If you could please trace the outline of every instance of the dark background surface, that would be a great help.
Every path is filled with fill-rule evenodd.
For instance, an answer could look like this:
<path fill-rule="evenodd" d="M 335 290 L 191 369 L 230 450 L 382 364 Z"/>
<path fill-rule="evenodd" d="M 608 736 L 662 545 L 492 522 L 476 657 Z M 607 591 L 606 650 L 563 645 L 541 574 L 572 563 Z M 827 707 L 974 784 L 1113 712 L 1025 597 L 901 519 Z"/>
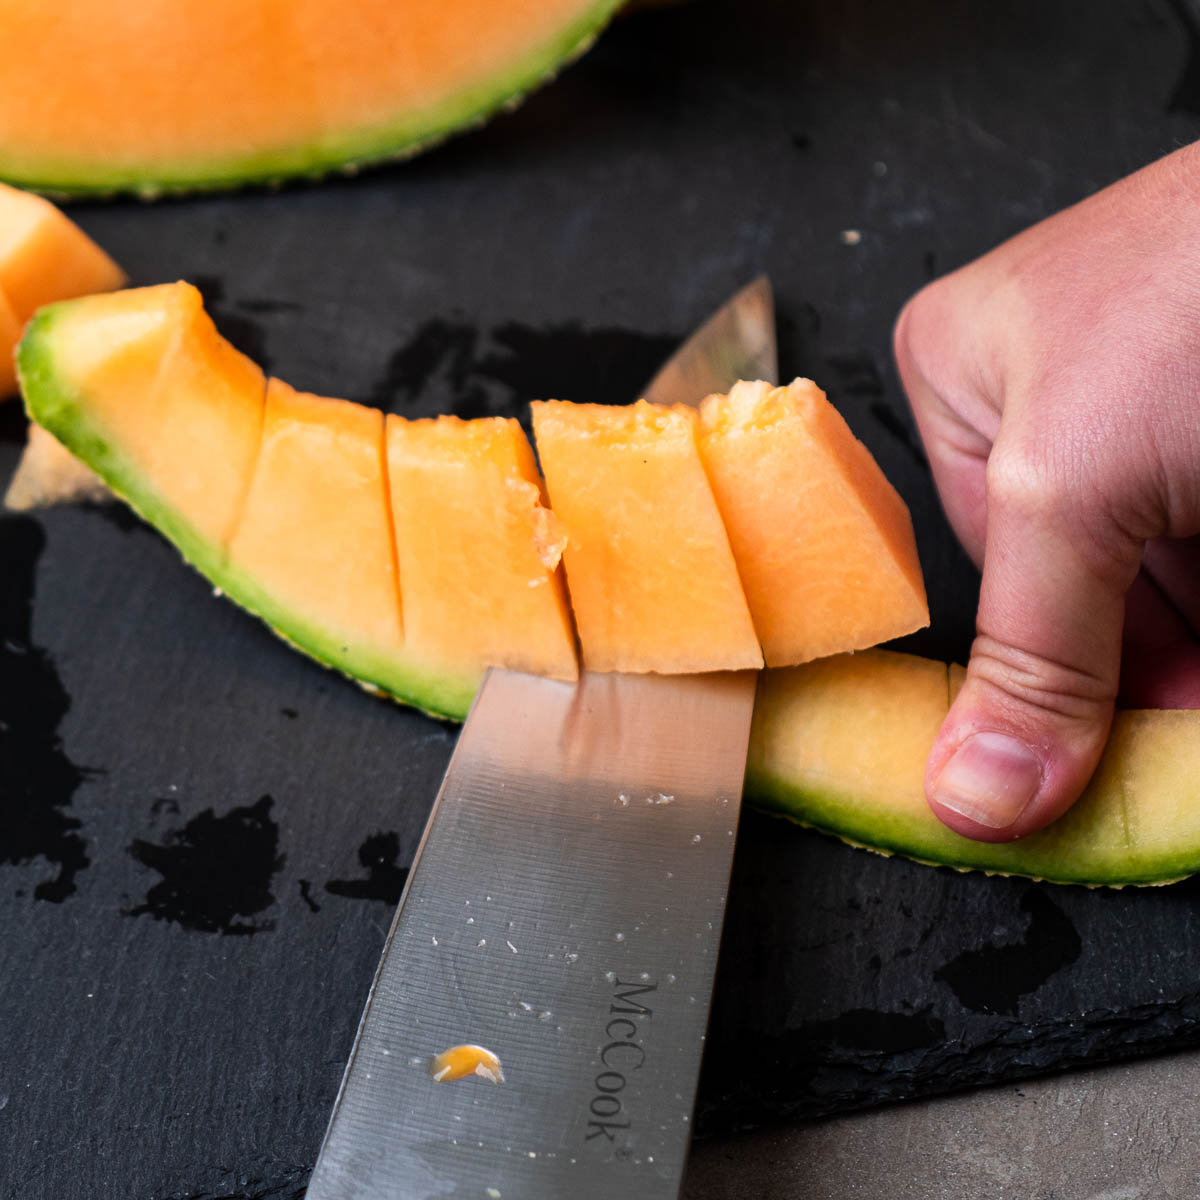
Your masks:
<path fill-rule="evenodd" d="M 908 648 L 961 661 L 968 648 L 977 580 L 945 527 L 890 364 L 887 339 L 897 308 L 922 282 L 1200 133 L 1200 45 L 1183 0 L 1130 3 L 727 4 L 698 2 L 620 20 L 587 57 L 515 113 L 408 164 L 322 185 L 168 203 L 77 206 L 71 212 L 142 284 L 181 276 L 201 283 L 225 333 L 289 383 L 414 414 L 513 412 L 534 397 L 625 401 L 688 330 L 738 285 L 766 270 L 778 290 L 782 370 L 820 381 L 913 507 L 934 621 Z M 209 589 L 158 536 L 112 505 L 0 518 L 0 1198 L 184 1200 L 299 1196 L 315 1156 L 394 903 L 455 738 L 454 728 L 380 702 L 302 659 Z M 1193 885 L 1111 894 L 958 874 L 876 857 L 751 812 L 743 820 L 698 1117 L 700 1133 L 721 1132 L 1200 1041 L 1200 901 Z M 12 405 L 0 413 L 0 480 L 14 465 L 25 425 Z"/>

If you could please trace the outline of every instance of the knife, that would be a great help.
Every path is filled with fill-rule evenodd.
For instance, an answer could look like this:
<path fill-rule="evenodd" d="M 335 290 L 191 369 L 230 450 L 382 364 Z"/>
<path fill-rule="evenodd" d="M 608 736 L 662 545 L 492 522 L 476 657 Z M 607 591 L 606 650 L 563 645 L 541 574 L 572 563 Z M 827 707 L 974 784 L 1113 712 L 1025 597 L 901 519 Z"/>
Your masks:
<path fill-rule="evenodd" d="M 681 1187 L 737 826 L 757 673 L 669 676 L 584 673 L 575 685 L 493 668 L 487 673 L 451 758 L 390 929 L 308 1190 L 306 1200 L 416 1200 L 444 1196 L 485 1200 L 670 1200 Z M 739 291 L 690 337 L 646 388 L 647 400 L 694 403 L 742 378 L 775 380 L 777 369 L 771 291 L 765 276 Z"/>

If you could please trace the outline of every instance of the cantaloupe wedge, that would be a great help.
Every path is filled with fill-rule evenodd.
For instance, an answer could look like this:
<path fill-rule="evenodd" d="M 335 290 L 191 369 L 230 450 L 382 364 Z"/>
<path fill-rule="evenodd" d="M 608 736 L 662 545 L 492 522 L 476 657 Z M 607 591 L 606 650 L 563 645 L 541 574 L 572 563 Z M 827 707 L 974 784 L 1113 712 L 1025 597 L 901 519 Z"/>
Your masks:
<path fill-rule="evenodd" d="M 121 287 L 126 277 L 116 263 L 48 200 L 0 183 L 0 400 L 14 393 L 16 381 L 13 353 L 25 323 L 42 304 Z"/>
<path fill-rule="evenodd" d="M 565 636 L 566 616 L 547 579 L 560 538 L 542 508 L 526 445 L 507 423 L 417 422 L 396 439 L 385 474 L 382 418 L 342 401 L 301 395 L 275 380 L 268 387 L 258 371 L 218 339 L 193 290 L 182 284 L 67 302 L 42 310 L 27 329 L 18 358 L 28 409 L 163 531 L 226 593 L 262 616 L 298 647 L 373 688 L 442 715 L 462 718 L 483 665 L 456 655 L 454 623 L 425 620 L 428 640 L 412 646 L 400 621 L 406 573 L 400 560 L 398 597 L 388 514 L 425 531 L 434 563 L 415 562 L 409 576 L 425 600 L 479 615 L 478 595 L 464 603 L 457 587 L 485 593 L 497 572 L 539 597 L 532 610 L 499 604 L 500 613 L 547 622 L 546 646 Z M 1007 846 L 972 842 L 942 827 L 926 806 L 921 783 L 925 758 L 962 668 L 873 649 L 761 674 L 747 775 L 747 797 L 757 806 L 876 849 L 934 863 L 1089 884 L 1159 883 L 1200 870 L 1200 712 L 1119 713 L 1104 761 L 1081 803 L 1046 832 Z M 709 608 L 717 625 L 691 633 L 740 666 L 757 648 L 742 632 L 746 606 L 686 416 L 643 405 L 570 416 L 571 405 L 539 408 L 539 423 L 559 423 L 543 446 L 564 470 L 568 560 L 573 536 L 597 560 L 622 549 L 621 537 L 588 549 L 589 540 L 612 529 L 612 510 L 628 511 L 633 551 L 644 568 L 684 587 L 691 571 L 721 599 Z M 663 609 L 644 613 L 651 625 L 635 632 L 639 653 L 655 655 L 654 629 L 668 645 L 684 615 L 679 597 L 658 593 Z M 652 477 L 686 506 L 657 516 L 640 489 Z M 630 474 L 629 499 L 588 483 L 593 470 L 615 488 Z M 393 463 L 406 482 L 384 494 Z M 461 501 L 442 505 L 456 477 Z M 646 579 L 634 576 L 634 588 L 655 595 Z M 649 433 L 662 430 L 661 453 Z"/>
<path fill-rule="evenodd" d="M 746 786 L 747 799 L 760 808 L 831 833 L 853 844 L 934 864 L 1089 885 L 1114 885 L 1170 882 L 1200 869 L 1200 711 L 1124 711 L 1117 714 L 1104 757 L 1084 796 L 1064 817 L 1043 832 L 1009 844 L 980 843 L 958 836 L 938 821 L 926 804 L 922 782 L 926 756 L 951 699 L 947 664 L 881 650 L 828 658 L 804 666 L 762 673 L 757 697 Z"/>
<path fill-rule="evenodd" d="M 586 48 L 620 0 L 300 0 L 191 0 L 113 5 L 102 0 L 73 0 L 50 11 L 38 0 L 0 0 L 0 178 L 55 192 L 139 191 L 142 195 L 322 173 L 412 152 L 511 103 Z"/>
<path fill-rule="evenodd" d="M 767 666 L 798 664 L 832 653 L 872 646 L 926 626 L 930 621 L 909 511 L 864 446 L 854 437 L 843 418 L 811 381 L 801 379 L 784 388 L 760 382 L 740 382 L 728 396 L 710 396 L 700 407 L 700 452 L 726 527 Z"/>
<path fill-rule="evenodd" d="M 454 417 L 409 421 L 390 415 L 387 423 L 387 456 L 392 512 L 402 588 L 401 599 L 406 640 L 411 653 L 464 676 L 473 695 L 479 681 L 479 664 L 500 661 L 519 670 L 570 680 L 578 677 L 574 634 L 559 565 L 564 538 L 545 504 L 533 452 L 518 422 L 500 417 L 465 422 Z"/>
<path fill-rule="evenodd" d="M 549 401 L 533 404 L 533 425 L 552 508 L 563 524 L 567 538 L 564 561 L 585 664 L 594 671 L 675 672 L 761 667 L 762 657 L 727 538 L 695 445 L 695 410 L 683 407 L 667 408 L 643 402 L 620 408 Z"/>

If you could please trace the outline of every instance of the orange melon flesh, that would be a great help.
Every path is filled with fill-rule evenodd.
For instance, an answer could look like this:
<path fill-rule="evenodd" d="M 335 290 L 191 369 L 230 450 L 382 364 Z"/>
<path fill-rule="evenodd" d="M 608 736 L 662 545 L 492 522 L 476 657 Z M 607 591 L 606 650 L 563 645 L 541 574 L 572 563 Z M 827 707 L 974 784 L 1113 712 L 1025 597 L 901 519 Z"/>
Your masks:
<path fill-rule="evenodd" d="M 405 631 L 411 654 L 478 677 L 481 665 L 498 665 L 573 681 L 578 674 L 573 630 L 560 570 L 561 536 L 544 502 L 534 455 L 518 422 L 500 417 L 466 422 L 453 417 L 411 421 L 389 415 L 387 423 L 387 459 Z"/>
<path fill-rule="evenodd" d="M 633 406 L 613 407 L 550 401 L 533 404 L 534 431 L 551 505 L 566 530 L 565 568 L 585 665 L 596 671 L 676 673 L 760 667 L 763 660 L 725 531 L 701 464 L 696 443 L 694 410 L 682 407 L 667 408 L 640 401 Z"/>
<path fill-rule="evenodd" d="M 4 399 L 15 391 L 17 381 L 14 351 L 20 339 L 22 324 L 0 287 L 0 399 Z"/>
<path fill-rule="evenodd" d="M 405 660 L 383 459 L 383 417 L 380 412 L 341 400 L 300 393 L 276 378 L 268 381 L 261 443 L 245 505 L 228 547 L 226 584 L 242 603 L 304 645 L 322 647 L 324 660 L 356 678 L 377 685 L 388 676 L 388 667 Z"/>
<path fill-rule="evenodd" d="M 103 0 L 72 0 L 49 11 L 39 0 L 0 0 L 0 176 L 63 192 L 134 188 L 150 195 L 165 188 L 206 187 L 306 173 L 407 152 L 487 115 L 545 77 L 586 45 L 618 4 L 618 0 L 340 0 L 175 0 L 113 5 Z"/>
<path fill-rule="evenodd" d="M 78 227 L 47 200 L 0 183 L 0 400 L 14 392 L 17 383 L 13 355 L 22 327 L 37 308 L 49 302 L 119 288 L 126 278 L 120 268 Z"/>
<path fill-rule="evenodd" d="M 49 302 L 119 288 L 126 279 L 122 271 L 104 251 L 49 201 L 0 183 L 0 287 L 18 320 L 25 323 L 37 308 Z"/>
<path fill-rule="evenodd" d="M 799 380 L 781 389 L 762 382 L 738 384 L 728 396 L 711 396 L 701 405 L 699 442 L 702 459 L 726 527 L 767 666 L 786 666 L 839 652 L 868 647 L 929 625 L 929 615 L 909 512 L 868 451 L 852 434 L 842 417 L 810 380 Z"/>
<path fill-rule="evenodd" d="M 84 298 L 45 309 L 22 344 L 22 382 L 27 398 L 33 389 L 44 394 L 32 416 L 96 471 L 108 485 L 157 526 L 201 569 L 218 561 L 243 505 L 259 445 L 266 380 L 260 369 L 223 340 L 204 311 L 199 293 L 188 284 L 179 283 Z M 50 360 L 37 353 L 38 344 L 50 337 L 63 349 Z"/>

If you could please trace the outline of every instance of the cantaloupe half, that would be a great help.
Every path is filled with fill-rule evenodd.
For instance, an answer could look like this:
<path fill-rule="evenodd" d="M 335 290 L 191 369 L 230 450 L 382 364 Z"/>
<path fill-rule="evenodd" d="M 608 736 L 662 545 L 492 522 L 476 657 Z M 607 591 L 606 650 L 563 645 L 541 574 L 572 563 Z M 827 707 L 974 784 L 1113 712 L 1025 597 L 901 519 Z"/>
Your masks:
<path fill-rule="evenodd" d="M 28 410 L 160 529 L 220 588 L 306 652 L 376 690 L 457 720 L 465 714 L 488 649 L 460 653 L 461 626 L 430 613 L 438 601 L 467 621 L 490 619 L 481 598 L 490 596 L 501 621 L 539 625 L 517 653 L 548 652 L 537 669 L 570 674 L 563 646 L 569 629 L 551 568 L 564 536 L 569 570 L 573 536 L 586 562 L 619 553 L 610 511 L 628 511 L 632 561 L 675 586 L 710 589 L 711 627 L 691 629 L 691 636 L 740 667 L 758 654 L 738 577 L 700 461 L 690 418 L 646 405 L 596 411 L 558 404 L 538 409 L 540 426 L 556 425 L 541 451 L 561 472 L 562 529 L 546 514 L 526 444 L 509 422 L 398 422 L 387 442 L 381 415 L 338 400 L 303 395 L 263 374 L 219 339 L 193 288 L 179 284 L 66 302 L 43 309 L 28 327 L 17 358 Z M 1048 831 L 1006 846 L 972 842 L 949 831 L 929 811 L 922 792 L 922 766 L 962 669 L 886 651 L 870 650 L 761 674 L 747 773 L 747 797 L 759 807 L 869 847 L 934 863 L 1089 884 L 1159 883 L 1200 870 L 1200 712 L 1119 713 L 1101 766 L 1081 803 Z M 630 588 L 656 598 L 655 615 L 672 669 L 685 657 L 674 639 L 686 604 L 635 573 Z M 673 496 L 656 522 L 642 489 L 650 481 Z M 584 572 L 602 605 L 626 603 Z M 406 612 L 425 630 L 416 645 L 401 618 Z M 656 655 L 652 633 L 635 634 Z M 406 577 L 415 591 L 405 606 Z"/>
<path fill-rule="evenodd" d="M 0 183 L 0 401 L 15 392 L 16 376 L 13 355 L 24 324 L 40 306 L 55 301 L 114 289 L 123 285 L 125 277 L 119 266 L 76 225 L 46 199 Z M 5 77 L 0 71 L 0 93 Z"/>
<path fill-rule="evenodd" d="M 864 445 L 856 439 L 841 416 L 812 381 L 800 379 L 783 388 L 760 382 L 739 382 L 727 396 L 711 396 L 700 406 L 700 452 L 732 547 L 767 666 L 797 664 L 833 653 L 872 646 L 929 625 L 929 616 L 910 514 Z"/>
<path fill-rule="evenodd" d="M 509 105 L 587 47 L 620 0 L 219 0 L 152 0 L 126 4 L 73 0 L 50 11 L 38 0 L 0 0 L 0 178 L 60 194 L 134 190 L 145 195 L 315 174 L 410 153 Z"/>
<path fill-rule="evenodd" d="M 756 668 L 762 665 L 762 656 L 725 530 L 702 467 L 696 442 L 694 409 L 638 403 L 624 408 L 548 401 L 533 404 L 534 431 L 551 505 L 566 533 L 564 562 L 585 665 L 594 671 L 673 672 Z"/>

